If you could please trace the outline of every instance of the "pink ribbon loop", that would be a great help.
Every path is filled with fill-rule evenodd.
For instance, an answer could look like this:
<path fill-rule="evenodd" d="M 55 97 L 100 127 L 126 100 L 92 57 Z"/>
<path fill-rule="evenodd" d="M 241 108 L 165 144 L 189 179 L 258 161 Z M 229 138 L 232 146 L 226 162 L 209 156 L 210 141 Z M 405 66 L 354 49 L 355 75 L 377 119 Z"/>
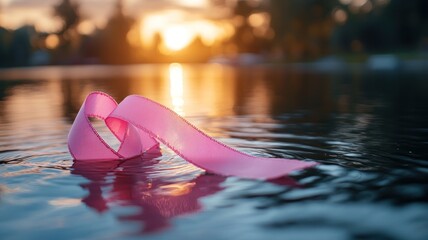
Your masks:
<path fill-rule="evenodd" d="M 221 175 L 260 179 L 271 179 L 283 176 L 293 171 L 302 169 L 316 165 L 317 163 L 297 160 L 274 158 L 255 157 L 238 151 L 223 144 L 210 137 L 168 108 L 144 97 L 136 95 L 127 96 L 119 105 L 111 96 L 101 92 L 93 92 L 87 96 L 73 124 L 68 137 L 68 146 L 71 154 L 75 160 L 112 160 L 126 159 L 138 156 L 159 145 L 158 141 L 169 147 L 177 154 L 189 162 L 209 172 Z M 89 121 L 88 117 L 94 117 L 105 121 L 107 126 L 121 143 L 120 147 L 117 151 L 113 149 L 102 139 Z"/>

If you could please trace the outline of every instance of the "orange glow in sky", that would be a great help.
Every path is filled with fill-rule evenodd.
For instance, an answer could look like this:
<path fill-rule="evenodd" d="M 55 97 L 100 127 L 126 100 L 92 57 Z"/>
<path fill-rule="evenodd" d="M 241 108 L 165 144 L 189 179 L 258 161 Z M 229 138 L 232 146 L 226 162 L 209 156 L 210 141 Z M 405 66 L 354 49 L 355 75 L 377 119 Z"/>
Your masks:
<path fill-rule="evenodd" d="M 175 25 L 177 26 L 172 25 L 174 26 L 170 26 L 164 27 L 166 28 L 162 30 L 162 35 L 164 42 L 165 45 L 169 50 L 176 51 L 180 50 L 184 48 L 189 45 L 194 38 L 195 33 L 191 31 L 191 28 L 187 27 L 184 25 Z"/>
<path fill-rule="evenodd" d="M 152 48 L 155 37 L 158 34 L 162 40 L 160 50 L 166 54 L 172 54 L 189 46 L 196 38 L 200 38 L 203 44 L 211 46 L 224 40 L 230 37 L 234 34 L 234 28 L 230 22 L 226 20 L 211 20 L 207 13 L 214 17 L 216 12 L 221 12 L 211 8 L 209 0 L 171 0 L 168 4 L 162 1 L 144 1 L 126 0 L 124 11 L 136 20 L 137 27 L 127 36 L 130 43 L 134 46 L 141 45 L 147 48 Z M 26 24 L 35 25 L 38 32 L 56 33 L 61 27 L 61 21 L 53 15 L 53 6 L 58 4 L 59 0 L 0 0 L 0 23 L 3 27 L 14 29 Z M 78 25 L 77 30 L 80 34 L 87 35 L 91 34 L 98 28 L 103 28 L 108 19 L 112 15 L 112 10 L 115 0 L 110 1 L 107 5 L 103 0 L 95 0 L 91 3 L 83 0 L 75 0 L 80 6 L 81 13 L 83 17 L 82 22 Z M 146 4 L 150 2 L 150 8 Z M 188 11 L 189 7 L 193 11 Z M 255 16 L 255 21 L 259 19 Z"/>
<path fill-rule="evenodd" d="M 153 13 L 142 18 L 141 23 L 141 34 L 142 44 L 148 47 L 152 46 L 155 34 L 159 34 L 163 40 L 163 44 L 167 51 L 173 52 L 181 50 L 188 46 L 195 38 L 199 37 L 204 44 L 211 47 L 216 42 L 228 38 L 233 35 L 234 28 L 227 21 L 219 22 L 215 22 L 210 20 L 198 18 L 193 18 L 184 12 L 176 10 L 167 10 Z"/>
<path fill-rule="evenodd" d="M 13 9 L 8 9 L 2 8 L 0 12 L 0 22 L 1 26 L 12 29 L 18 28 L 24 25 L 34 25 L 38 31 L 54 32 L 60 29 L 61 24 L 58 20 L 51 17 L 52 13 L 51 13 L 49 8 L 43 8 L 35 10 L 19 8 Z"/>

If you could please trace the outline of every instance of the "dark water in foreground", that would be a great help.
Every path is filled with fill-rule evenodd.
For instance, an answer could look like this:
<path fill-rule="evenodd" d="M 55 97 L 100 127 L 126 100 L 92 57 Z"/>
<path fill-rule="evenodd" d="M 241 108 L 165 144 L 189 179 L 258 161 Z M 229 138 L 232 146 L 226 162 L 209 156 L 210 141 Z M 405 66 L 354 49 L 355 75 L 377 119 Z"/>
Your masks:
<path fill-rule="evenodd" d="M 0 80 L 0 239 L 110 239 L 127 238 L 183 239 L 428 239 L 428 76 L 415 73 L 362 73 L 358 71 L 336 74 L 330 74 L 271 67 L 236 68 L 213 65 L 147 65 L 123 67 L 54 67 L 1 71 Z M 122 162 L 107 162 L 95 165 L 73 162 L 66 148 L 66 137 L 71 124 L 85 96 L 92 90 L 101 90 L 109 93 L 119 100 L 130 94 L 140 94 L 167 105 L 212 136 L 227 144 L 253 155 L 287 157 L 321 162 L 316 168 L 293 173 L 291 177 L 272 182 L 248 180 L 209 175 L 186 162 L 166 148 L 162 148 L 163 156 L 147 156 Z"/>

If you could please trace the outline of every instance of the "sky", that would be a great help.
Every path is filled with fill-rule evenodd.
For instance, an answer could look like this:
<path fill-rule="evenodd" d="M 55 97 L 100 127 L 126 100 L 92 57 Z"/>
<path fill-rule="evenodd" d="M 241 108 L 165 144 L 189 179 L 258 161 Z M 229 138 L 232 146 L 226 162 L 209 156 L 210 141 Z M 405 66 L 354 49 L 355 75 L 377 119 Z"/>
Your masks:
<path fill-rule="evenodd" d="M 62 0 L 0 0 L 0 25 L 7 28 L 14 29 L 25 24 L 34 24 L 38 31 L 54 32 L 60 28 L 60 22 L 53 17 L 52 7 L 57 4 Z M 210 6 L 210 0 L 124 0 L 125 12 L 130 15 L 138 19 L 148 15 L 173 9 L 177 11 L 185 12 L 188 18 L 196 18 L 200 17 L 209 18 L 216 18 L 227 13 L 226 9 L 219 9 L 213 10 Z M 111 14 L 116 0 L 74 0 L 80 4 L 80 8 L 85 20 L 98 27 L 103 27 L 107 19 Z M 230 0 L 229 2 L 233 4 L 234 0 Z"/>

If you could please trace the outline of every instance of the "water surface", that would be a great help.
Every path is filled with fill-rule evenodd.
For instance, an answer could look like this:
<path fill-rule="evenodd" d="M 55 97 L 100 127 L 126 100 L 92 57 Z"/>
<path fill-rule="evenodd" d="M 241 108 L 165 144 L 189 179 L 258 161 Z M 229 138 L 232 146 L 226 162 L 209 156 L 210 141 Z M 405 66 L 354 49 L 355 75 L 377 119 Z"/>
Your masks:
<path fill-rule="evenodd" d="M 428 152 L 428 87 L 427 74 L 414 72 L 379 72 L 351 71 L 330 73 L 294 69 L 282 66 L 233 67 L 216 65 L 171 65 L 100 66 L 48 67 L 0 70 L 0 235 L 2 239 L 106 239 L 129 238 L 178 239 L 428 239 Z M 295 172 L 291 176 L 273 181 L 257 181 L 207 174 L 183 160 L 166 147 L 162 147 L 162 154 L 147 154 L 142 157 L 125 161 L 94 164 L 73 161 L 67 150 L 66 137 L 72 122 L 85 96 L 93 90 L 106 91 L 119 101 L 130 94 L 140 94 L 166 105 L 218 140 L 253 155 L 292 158 L 320 162 L 316 168 Z M 102 128 L 102 123 L 94 122 L 97 128 Z M 114 140 L 106 131 L 105 138 Z"/>

